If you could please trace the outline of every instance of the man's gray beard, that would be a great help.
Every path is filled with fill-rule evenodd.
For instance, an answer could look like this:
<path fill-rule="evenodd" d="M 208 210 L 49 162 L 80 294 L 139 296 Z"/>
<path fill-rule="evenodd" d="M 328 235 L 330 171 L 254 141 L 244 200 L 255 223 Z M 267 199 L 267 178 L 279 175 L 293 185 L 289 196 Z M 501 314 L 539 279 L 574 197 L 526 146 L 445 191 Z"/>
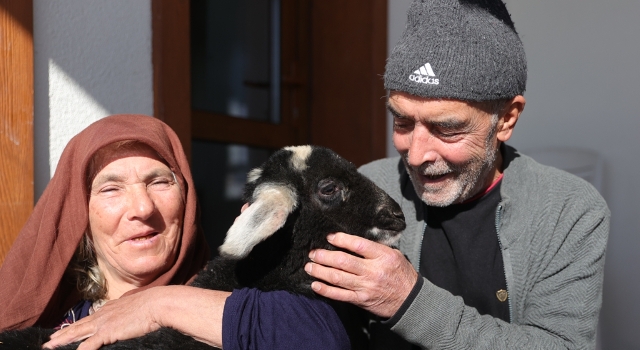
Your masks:
<path fill-rule="evenodd" d="M 499 147 L 490 148 L 488 143 L 483 159 L 473 158 L 467 163 L 460 165 L 456 165 L 443 160 L 440 162 L 420 165 L 419 173 L 425 175 L 438 175 L 452 172 L 457 175 L 453 183 L 449 188 L 453 187 L 452 192 L 445 198 L 439 201 L 431 201 L 426 198 L 425 193 L 434 193 L 429 191 L 420 182 L 413 178 L 411 171 L 408 171 L 416 192 L 421 198 L 424 203 L 430 206 L 445 207 L 455 203 L 461 203 L 477 194 L 482 188 L 485 182 L 487 176 L 493 168 L 499 151 Z M 410 169 L 405 154 L 403 160 L 407 169 Z"/>

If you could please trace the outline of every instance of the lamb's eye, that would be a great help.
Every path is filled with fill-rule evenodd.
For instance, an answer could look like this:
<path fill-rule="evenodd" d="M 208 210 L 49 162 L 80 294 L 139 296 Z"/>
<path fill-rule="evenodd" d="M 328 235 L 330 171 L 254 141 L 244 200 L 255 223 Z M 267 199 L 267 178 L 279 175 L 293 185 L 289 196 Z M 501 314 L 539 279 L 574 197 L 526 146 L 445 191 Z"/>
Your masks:
<path fill-rule="evenodd" d="M 322 180 L 318 185 L 318 190 L 321 195 L 329 197 L 335 195 L 338 191 L 339 193 L 340 188 L 339 184 L 331 180 Z"/>
<path fill-rule="evenodd" d="M 330 184 L 321 188 L 321 193 L 324 195 L 330 195 L 336 192 L 337 190 L 337 186 L 334 184 Z"/>

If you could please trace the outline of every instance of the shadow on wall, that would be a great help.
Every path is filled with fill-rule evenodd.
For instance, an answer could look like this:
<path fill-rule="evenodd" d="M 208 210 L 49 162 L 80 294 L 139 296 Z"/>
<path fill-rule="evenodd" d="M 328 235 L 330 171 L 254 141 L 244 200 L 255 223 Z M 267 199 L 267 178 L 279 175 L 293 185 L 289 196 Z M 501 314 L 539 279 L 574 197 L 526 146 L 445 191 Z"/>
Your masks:
<path fill-rule="evenodd" d="M 557 168 L 568 172 L 582 178 L 590 183 L 602 194 L 604 160 L 602 156 L 596 152 L 587 149 L 577 148 L 571 148 L 558 147 L 552 148 L 525 150 L 522 153 L 531 157 L 539 163 Z"/>

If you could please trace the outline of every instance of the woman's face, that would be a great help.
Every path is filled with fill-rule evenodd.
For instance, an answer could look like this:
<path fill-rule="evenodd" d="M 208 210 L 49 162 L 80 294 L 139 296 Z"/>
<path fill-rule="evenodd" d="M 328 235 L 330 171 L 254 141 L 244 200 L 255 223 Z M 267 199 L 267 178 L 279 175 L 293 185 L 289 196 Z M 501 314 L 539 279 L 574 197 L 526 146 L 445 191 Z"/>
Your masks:
<path fill-rule="evenodd" d="M 133 149 L 115 150 L 97 159 L 97 168 L 101 169 L 94 178 L 91 184 L 89 204 L 89 225 L 98 264 L 106 279 L 109 291 L 109 298 L 113 298 L 115 293 L 121 294 L 129 289 L 149 284 L 174 264 L 177 255 L 184 212 L 184 207 L 179 186 L 169 168 L 149 146 L 137 145 Z"/>

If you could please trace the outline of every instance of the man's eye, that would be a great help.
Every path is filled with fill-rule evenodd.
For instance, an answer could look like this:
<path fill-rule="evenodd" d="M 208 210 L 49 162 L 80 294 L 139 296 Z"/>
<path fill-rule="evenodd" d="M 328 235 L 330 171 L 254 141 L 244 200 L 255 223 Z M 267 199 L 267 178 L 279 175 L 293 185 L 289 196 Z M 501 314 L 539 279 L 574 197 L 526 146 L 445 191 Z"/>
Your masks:
<path fill-rule="evenodd" d="M 409 129 L 413 127 L 413 123 L 407 120 L 399 119 L 398 118 L 394 118 L 394 122 L 393 125 L 394 129 Z"/>
<path fill-rule="evenodd" d="M 441 132 L 440 135 L 444 137 L 453 137 L 459 135 L 459 133 L 453 132 Z"/>
<path fill-rule="evenodd" d="M 459 136 L 463 133 L 458 130 L 446 129 L 441 129 L 436 131 L 437 135 L 443 138 L 454 138 Z"/>

